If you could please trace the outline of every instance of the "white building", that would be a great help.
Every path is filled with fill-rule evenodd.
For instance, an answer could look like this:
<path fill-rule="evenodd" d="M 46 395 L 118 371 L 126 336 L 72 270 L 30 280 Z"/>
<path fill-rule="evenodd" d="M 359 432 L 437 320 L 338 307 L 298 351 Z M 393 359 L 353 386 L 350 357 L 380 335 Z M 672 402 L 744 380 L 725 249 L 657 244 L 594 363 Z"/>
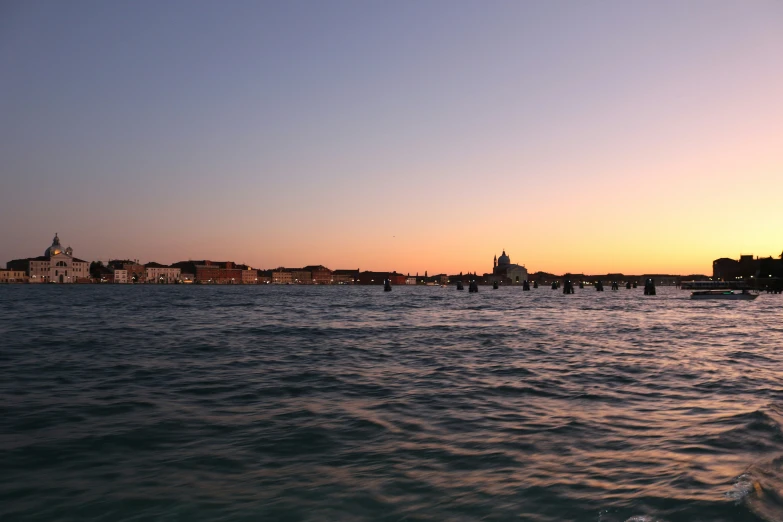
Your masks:
<path fill-rule="evenodd" d="M 128 270 L 122 269 L 113 269 L 114 277 L 114 283 L 127 284 L 129 280 Z"/>
<path fill-rule="evenodd" d="M 163 265 L 152 262 L 145 265 L 146 273 L 146 280 L 148 283 L 163 284 L 174 284 L 180 279 L 181 269 Z"/>
<path fill-rule="evenodd" d="M 70 246 L 63 249 L 57 234 L 56 234 L 51 245 L 41 257 L 27 259 L 28 263 L 27 271 L 31 282 L 36 283 L 52 282 L 57 283 L 75 283 L 79 278 L 89 278 L 89 262 L 73 257 L 73 250 Z"/>

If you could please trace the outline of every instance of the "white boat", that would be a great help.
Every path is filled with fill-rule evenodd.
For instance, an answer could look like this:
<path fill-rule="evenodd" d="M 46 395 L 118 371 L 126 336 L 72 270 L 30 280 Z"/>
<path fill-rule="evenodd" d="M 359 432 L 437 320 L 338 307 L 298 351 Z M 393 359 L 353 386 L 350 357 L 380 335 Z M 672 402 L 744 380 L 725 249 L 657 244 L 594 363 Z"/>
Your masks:
<path fill-rule="evenodd" d="M 758 294 L 749 292 L 748 290 L 736 291 L 736 292 L 730 289 L 714 289 L 710 290 L 700 290 L 692 292 L 691 299 L 712 299 L 735 300 L 752 300 L 757 298 Z"/>

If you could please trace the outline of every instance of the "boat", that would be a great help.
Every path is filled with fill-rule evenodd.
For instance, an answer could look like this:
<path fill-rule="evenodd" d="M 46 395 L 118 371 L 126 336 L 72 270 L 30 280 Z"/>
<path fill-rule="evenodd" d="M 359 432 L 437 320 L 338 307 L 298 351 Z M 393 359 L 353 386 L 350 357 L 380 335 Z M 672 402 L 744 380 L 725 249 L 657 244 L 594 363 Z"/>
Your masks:
<path fill-rule="evenodd" d="M 757 298 L 758 294 L 749 292 L 748 290 L 744 290 L 736 292 L 730 289 L 712 289 L 710 290 L 701 290 L 693 291 L 691 295 L 691 299 L 712 299 L 735 300 L 752 300 Z"/>

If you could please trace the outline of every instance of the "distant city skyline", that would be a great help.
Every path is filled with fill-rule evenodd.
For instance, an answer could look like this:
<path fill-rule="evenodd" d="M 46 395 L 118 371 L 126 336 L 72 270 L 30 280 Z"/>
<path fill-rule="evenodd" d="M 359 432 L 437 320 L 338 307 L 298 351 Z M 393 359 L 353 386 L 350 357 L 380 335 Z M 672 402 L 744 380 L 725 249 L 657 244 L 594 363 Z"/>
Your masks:
<path fill-rule="evenodd" d="M 614 275 L 637 276 L 654 274 L 672 276 L 711 276 L 725 278 L 730 273 L 729 279 L 744 278 L 754 274 L 763 265 L 773 272 L 769 277 L 778 277 L 779 265 L 783 260 L 783 252 L 777 256 L 765 256 L 743 255 L 739 259 L 723 256 L 710 262 L 711 271 L 670 272 L 606 270 L 602 271 L 573 270 L 557 271 L 541 267 L 533 270 L 512 261 L 504 249 L 499 257 L 493 256 L 491 271 L 469 269 L 434 271 L 429 270 L 408 272 L 390 267 L 365 267 L 347 264 L 339 268 L 327 266 L 323 263 L 296 263 L 267 267 L 241 262 L 222 256 L 211 258 L 180 258 L 162 263 L 152 259 L 146 260 L 131 256 L 85 259 L 77 258 L 71 245 L 59 239 L 59 234 L 55 233 L 52 243 L 41 256 L 23 256 L 5 261 L 8 270 L 26 270 L 28 278 L 42 280 L 37 282 L 45 282 L 46 278 L 52 279 L 59 274 L 53 274 L 59 266 L 76 272 L 76 279 L 86 276 L 88 265 L 117 265 L 127 269 L 126 265 L 145 267 L 158 277 L 175 278 L 168 270 L 172 266 L 180 268 L 185 265 L 210 267 L 220 265 L 229 270 L 273 271 L 278 270 L 289 271 L 321 269 L 326 273 L 339 272 L 386 272 L 395 274 L 420 276 L 476 274 L 492 281 L 518 283 L 531 279 L 527 275 L 547 273 L 557 276 L 579 275 L 588 276 Z M 60 259 L 64 264 L 53 264 Z M 319 280 L 325 280 L 323 274 Z M 67 277 L 68 271 L 62 274 Z"/>
<path fill-rule="evenodd" d="M 783 218 L 777 199 L 783 191 L 783 3 L 774 1 L 546 2 L 406 1 L 382 5 L 353 1 L 263 3 L 182 1 L 120 3 L 78 0 L 73 2 L 4 2 L 0 10 L 0 208 L 0 262 L 38 255 L 55 232 L 85 260 L 122 258 L 171 263 L 188 259 L 230 260 L 261 268 L 322 264 L 330 267 L 429 273 L 486 272 L 503 249 L 530 272 L 709 274 L 712 260 L 743 255 L 780 256 Z"/>

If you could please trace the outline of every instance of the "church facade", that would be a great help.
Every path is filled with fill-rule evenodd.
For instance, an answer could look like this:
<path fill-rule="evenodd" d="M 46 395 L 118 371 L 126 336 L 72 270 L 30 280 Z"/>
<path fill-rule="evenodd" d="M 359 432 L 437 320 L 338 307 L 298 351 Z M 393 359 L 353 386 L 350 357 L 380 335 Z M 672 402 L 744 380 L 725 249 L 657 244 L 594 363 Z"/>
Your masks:
<path fill-rule="evenodd" d="M 75 283 L 79 279 L 89 278 L 89 262 L 73 257 L 73 250 L 70 246 L 66 248 L 62 248 L 58 235 L 56 233 L 51 246 L 46 249 L 43 256 L 13 261 L 8 263 L 9 267 L 13 264 L 15 268 L 25 270 L 31 283 Z"/>
<path fill-rule="evenodd" d="M 485 280 L 493 285 L 496 281 L 499 284 L 521 284 L 528 279 L 528 272 L 524 265 L 512 264 L 509 257 L 503 249 L 502 255 L 498 258 L 496 255 L 493 261 L 493 272 L 484 275 Z"/>

